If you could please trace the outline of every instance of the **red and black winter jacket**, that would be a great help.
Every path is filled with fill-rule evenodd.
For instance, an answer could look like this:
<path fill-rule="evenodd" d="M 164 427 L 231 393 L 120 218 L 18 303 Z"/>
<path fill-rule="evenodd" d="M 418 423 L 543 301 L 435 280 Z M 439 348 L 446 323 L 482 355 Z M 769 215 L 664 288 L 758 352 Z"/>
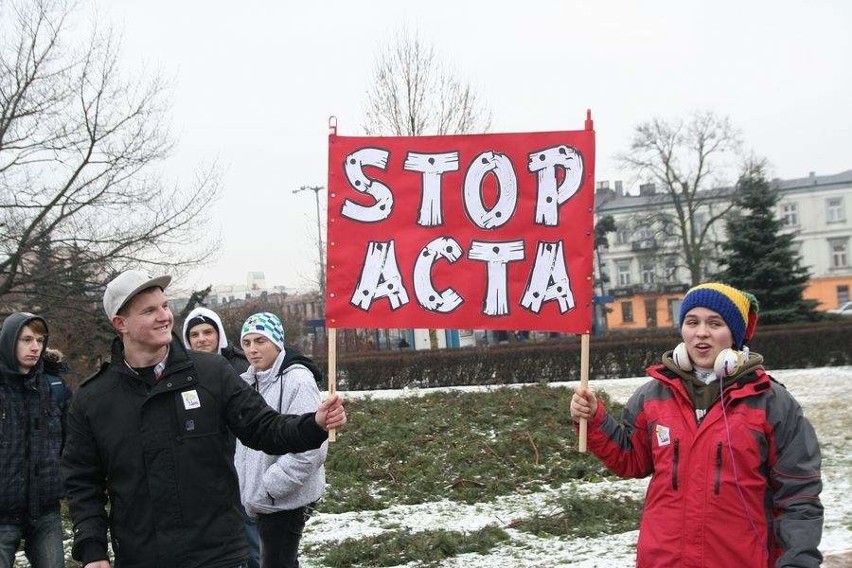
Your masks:
<path fill-rule="evenodd" d="M 822 529 L 820 454 L 815 432 L 793 397 L 758 366 L 726 381 L 723 405 L 717 399 L 699 425 L 689 393 L 676 372 L 659 363 L 646 369 L 652 380 L 636 390 L 627 403 L 620 423 L 606 413 L 601 403 L 589 423 L 588 446 L 614 474 L 624 477 L 651 477 L 643 510 L 637 554 L 637 567 L 705 566 L 820 566 L 821 556 L 817 549 Z"/>

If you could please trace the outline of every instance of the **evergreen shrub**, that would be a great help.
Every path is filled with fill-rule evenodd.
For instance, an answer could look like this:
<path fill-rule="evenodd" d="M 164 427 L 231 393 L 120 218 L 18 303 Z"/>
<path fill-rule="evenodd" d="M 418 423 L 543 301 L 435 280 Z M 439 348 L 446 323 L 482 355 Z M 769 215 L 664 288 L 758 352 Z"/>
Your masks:
<path fill-rule="evenodd" d="M 580 342 L 578 337 L 569 336 L 542 342 L 519 342 L 470 348 L 421 351 L 402 351 L 347 354 L 338 357 L 338 388 L 342 390 L 367 390 L 547 382 L 574 381 L 580 379 Z M 852 321 L 839 320 L 774 326 L 760 326 L 751 346 L 752 350 L 764 355 L 767 370 L 852 365 Z M 620 333 L 607 337 L 591 337 L 589 379 L 596 380 L 642 376 L 646 367 L 658 361 L 664 352 L 672 349 L 680 340 L 675 330 L 659 330 L 655 332 Z M 317 361 L 325 374 L 328 361 L 319 357 Z"/>

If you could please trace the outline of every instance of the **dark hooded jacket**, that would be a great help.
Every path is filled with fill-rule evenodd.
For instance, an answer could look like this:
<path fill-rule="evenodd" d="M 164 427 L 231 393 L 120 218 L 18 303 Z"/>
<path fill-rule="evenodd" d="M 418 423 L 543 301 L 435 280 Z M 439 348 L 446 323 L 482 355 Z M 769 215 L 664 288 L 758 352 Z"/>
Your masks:
<path fill-rule="evenodd" d="M 111 362 L 77 389 L 68 414 L 66 445 L 62 462 L 74 532 L 73 557 L 86 562 L 106 558 L 108 525 L 117 568 L 211 568 L 236 566 L 248 556 L 242 517 L 238 509 L 239 495 L 230 430 L 248 446 L 276 455 L 318 448 L 328 435 L 316 425 L 313 414 L 286 417 L 277 413 L 237 375 L 224 358 L 213 354 L 187 351 L 174 336 L 162 376 L 155 384 L 143 379 L 125 364 L 122 341 L 114 341 Z M 110 504 L 109 521 L 106 508 L 107 498 Z"/>
<path fill-rule="evenodd" d="M 221 318 L 213 311 L 204 307 L 197 307 L 188 314 L 183 324 L 183 328 L 182 337 L 185 349 L 192 349 L 189 339 L 190 324 L 197 318 L 202 318 L 204 322 L 214 326 L 216 328 L 218 337 L 218 350 L 219 354 L 226 358 L 231 365 L 239 375 L 247 371 L 250 365 L 243 351 L 236 347 L 230 345 Z"/>
<path fill-rule="evenodd" d="M 62 440 L 61 411 L 51 395 L 49 385 L 43 378 L 43 358 L 26 374 L 20 373 L 16 353 L 17 338 L 22 328 L 36 319 L 48 329 L 43 319 L 32 314 L 18 312 L 8 316 L 0 329 L 0 524 L 21 524 L 38 519 L 41 515 L 58 510 L 62 489 L 60 470 L 60 451 Z"/>

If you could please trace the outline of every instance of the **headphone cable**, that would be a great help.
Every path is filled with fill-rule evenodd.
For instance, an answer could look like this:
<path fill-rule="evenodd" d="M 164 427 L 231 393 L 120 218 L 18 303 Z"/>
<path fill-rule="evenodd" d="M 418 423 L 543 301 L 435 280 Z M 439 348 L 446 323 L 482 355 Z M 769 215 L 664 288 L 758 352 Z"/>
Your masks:
<path fill-rule="evenodd" d="M 719 376 L 720 388 L 720 400 L 725 429 L 734 478 L 734 484 L 737 490 L 745 515 L 749 522 L 758 543 L 762 541 L 760 533 L 755 524 L 750 514 L 747 502 L 739 482 L 738 473 L 735 457 L 733 450 L 733 446 L 725 401 L 725 389 L 723 377 Z M 747 346 L 744 350 L 745 358 L 748 359 L 748 349 Z M 764 554 L 769 553 L 765 549 Z"/>

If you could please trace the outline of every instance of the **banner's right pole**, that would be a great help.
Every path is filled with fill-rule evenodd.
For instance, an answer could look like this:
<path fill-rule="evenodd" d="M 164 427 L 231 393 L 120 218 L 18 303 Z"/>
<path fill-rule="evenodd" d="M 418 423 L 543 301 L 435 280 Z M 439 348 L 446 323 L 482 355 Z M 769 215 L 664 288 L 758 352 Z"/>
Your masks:
<path fill-rule="evenodd" d="M 588 384 L 590 359 L 589 344 L 589 333 L 585 333 L 581 335 L 581 364 L 580 387 L 588 389 Z M 587 444 L 588 424 L 587 419 L 581 418 L 579 422 L 579 430 L 578 451 L 581 453 L 587 453 Z M 594 125 L 591 114 L 591 110 L 587 109 L 586 114 L 586 118 L 584 126 L 587 131 L 594 131 Z"/>
<path fill-rule="evenodd" d="M 581 365 L 580 386 L 583 388 L 588 388 L 589 368 L 590 351 L 589 350 L 589 341 L 590 335 L 587 333 L 581 335 Z M 579 422 L 579 442 L 578 451 L 581 453 L 587 453 L 587 438 L 588 426 L 587 419 L 581 418 Z"/>
<path fill-rule="evenodd" d="M 327 332 L 328 342 L 328 394 L 330 398 L 336 394 L 337 357 L 337 328 L 328 328 Z M 332 429 L 328 431 L 328 439 L 330 443 L 336 441 L 336 429 Z"/>

